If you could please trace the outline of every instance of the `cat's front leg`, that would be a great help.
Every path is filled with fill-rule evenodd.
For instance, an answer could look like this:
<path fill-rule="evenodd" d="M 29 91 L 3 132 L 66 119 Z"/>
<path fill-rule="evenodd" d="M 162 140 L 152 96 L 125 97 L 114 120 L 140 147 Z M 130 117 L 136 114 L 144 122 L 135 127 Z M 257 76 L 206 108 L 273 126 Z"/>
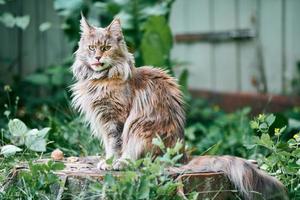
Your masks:
<path fill-rule="evenodd" d="M 105 155 L 104 158 L 100 159 L 99 163 L 97 164 L 97 168 L 101 170 L 111 170 L 111 166 L 105 162 L 110 159 L 116 159 L 120 158 L 121 152 L 122 141 L 121 136 L 120 130 L 116 129 L 112 129 L 107 132 L 107 133 L 102 135 L 102 138 L 105 151 Z"/>
<path fill-rule="evenodd" d="M 112 166 L 113 170 L 121 170 L 125 168 L 128 164 L 128 160 L 133 161 L 135 161 L 139 159 L 144 152 L 146 146 L 147 146 L 145 142 L 146 140 L 140 137 L 133 135 L 129 138 L 130 139 L 124 141 L 122 148 L 122 154 L 120 158 L 114 161 Z"/>

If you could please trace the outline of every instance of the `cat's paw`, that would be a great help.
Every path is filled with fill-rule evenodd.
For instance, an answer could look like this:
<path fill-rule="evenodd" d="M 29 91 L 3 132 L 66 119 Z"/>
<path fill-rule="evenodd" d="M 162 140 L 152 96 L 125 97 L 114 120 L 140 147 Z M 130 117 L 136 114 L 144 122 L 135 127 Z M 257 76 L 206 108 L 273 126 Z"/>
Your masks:
<path fill-rule="evenodd" d="M 106 159 L 102 159 L 98 162 L 97 167 L 97 169 L 102 170 L 111 170 L 112 169 L 111 165 L 110 165 L 106 163 Z"/>
<path fill-rule="evenodd" d="M 120 159 L 118 159 L 114 161 L 112 166 L 113 170 L 118 170 L 116 171 L 122 170 L 128 165 L 128 161 L 124 159 L 118 158 Z"/>

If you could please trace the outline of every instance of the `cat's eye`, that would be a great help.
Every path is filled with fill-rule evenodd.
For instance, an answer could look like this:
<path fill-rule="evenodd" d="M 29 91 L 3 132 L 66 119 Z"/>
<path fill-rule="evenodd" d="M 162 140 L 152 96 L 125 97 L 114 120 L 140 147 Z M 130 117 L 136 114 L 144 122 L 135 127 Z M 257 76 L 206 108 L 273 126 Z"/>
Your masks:
<path fill-rule="evenodd" d="M 111 49 L 111 46 L 102 46 L 101 49 L 101 51 L 107 51 Z"/>
<path fill-rule="evenodd" d="M 89 45 L 88 47 L 90 51 L 95 51 L 95 45 Z"/>

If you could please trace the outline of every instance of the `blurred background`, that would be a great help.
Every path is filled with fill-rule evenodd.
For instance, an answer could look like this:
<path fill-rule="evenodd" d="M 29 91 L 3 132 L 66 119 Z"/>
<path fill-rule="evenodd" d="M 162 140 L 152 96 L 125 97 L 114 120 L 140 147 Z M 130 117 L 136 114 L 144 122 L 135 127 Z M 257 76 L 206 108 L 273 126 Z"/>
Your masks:
<path fill-rule="evenodd" d="M 1 13 L 1 24 L 0 75 L 2 83 L 10 83 L 14 80 L 26 80 L 34 84 L 46 83 L 60 85 L 66 80 L 62 73 L 66 74 L 72 61 L 72 54 L 75 50 L 79 35 L 79 28 L 80 10 L 84 13 L 94 25 L 106 26 L 114 16 L 120 17 L 130 50 L 134 53 L 137 60 L 137 65 L 152 65 L 169 68 L 179 77 L 188 73 L 187 86 L 196 96 L 201 96 L 220 103 L 229 111 L 248 103 L 257 109 L 257 113 L 261 109 L 267 109 L 263 105 L 257 106 L 255 102 L 258 97 L 263 104 L 268 103 L 269 97 L 261 96 L 257 97 L 240 95 L 228 96 L 228 92 L 236 92 L 293 95 L 300 95 L 300 42 L 298 38 L 300 34 L 299 17 L 300 2 L 296 0 L 190 0 L 141 1 L 113 0 L 94 1 L 90 0 L 72 0 L 68 1 L 58 0 L 2 0 L 0 5 Z M 299 105 L 297 98 L 289 99 L 284 99 L 283 106 Z M 50 74 L 56 73 L 51 81 L 45 73 L 35 73 L 50 70 Z M 238 100 L 237 105 L 227 105 L 224 101 L 231 101 L 232 98 Z M 148 19 L 155 16 L 159 16 L 165 19 L 157 19 L 147 24 Z M 227 92 L 220 96 L 210 91 Z M 274 110 L 282 111 L 280 106 Z M 278 100 L 272 95 L 273 101 Z"/>
<path fill-rule="evenodd" d="M 89 130 L 83 123 L 79 115 L 70 106 L 70 94 L 69 87 L 73 82 L 71 73 L 69 69 L 74 59 L 73 54 L 80 36 L 79 31 L 80 11 L 86 16 L 91 24 L 98 26 L 107 26 L 115 16 L 120 17 L 126 41 L 130 51 L 134 54 L 137 66 L 150 65 L 167 69 L 178 78 L 186 103 L 187 119 L 185 133 L 187 147 L 192 154 L 230 154 L 258 160 L 259 164 L 286 184 L 293 198 L 300 197 L 300 185 L 299 181 L 300 159 L 299 147 L 300 140 L 300 0 L 0 0 L 0 126 L 1 130 L 0 145 L 13 144 L 23 148 L 24 144 L 17 143 L 7 125 L 10 119 L 19 118 L 29 127 L 51 127 L 42 146 L 46 156 L 55 148 L 59 148 L 68 156 L 81 156 L 101 154 L 99 142 L 91 137 L 87 137 Z M 22 154 L 35 158 L 40 155 L 33 150 Z"/>

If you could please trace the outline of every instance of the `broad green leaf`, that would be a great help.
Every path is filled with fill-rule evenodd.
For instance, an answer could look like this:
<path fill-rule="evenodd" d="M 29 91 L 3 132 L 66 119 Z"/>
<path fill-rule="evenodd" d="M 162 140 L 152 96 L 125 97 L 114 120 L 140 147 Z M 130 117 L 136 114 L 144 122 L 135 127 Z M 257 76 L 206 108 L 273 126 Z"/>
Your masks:
<path fill-rule="evenodd" d="M 33 151 L 42 152 L 46 151 L 46 143 L 45 136 L 49 130 L 49 128 L 45 128 L 40 131 L 36 129 L 33 129 L 27 132 L 25 140 L 25 145 L 31 150 Z"/>
<path fill-rule="evenodd" d="M 274 144 L 269 135 L 270 134 L 262 134 L 260 140 L 258 141 L 259 143 L 259 145 L 261 145 L 271 149 L 273 144 Z"/>
<path fill-rule="evenodd" d="M 0 18 L 0 20 L 6 27 L 10 28 L 14 27 L 16 22 L 15 21 L 15 17 L 10 13 L 6 12 L 2 14 Z"/>
<path fill-rule="evenodd" d="M 163 67 L 167 65 L 167 60 L 169 56 L 170 51 L 172 47 L 172 36 L 170 28 L 167 22 L 163 16 L 152 16 L 146 21 L 144 26 L 143 27 L 144 33 L 141 44 L 142 57 L 146 65 L 150 65 Z"/>
<path fill-rule="evenodd" d="M 5 156 L 3 157 L 8 157 L 14 155 L 15 155 L 16 152 L 22 151 L 22 149 L 16 146 L 12 145 L 6 145 L 2 147 L 1 146 L 1 150 L 0 154 L 3 155 Z"/>
<path fill-rule="evenodd" d="M 25 134 L 28 130 L 26 125 L 25 124 L 25 123 L 18 119 L 14 119 L 9 121 L 8 126 L 10 132 L 13 136 L 18 137 L 24 136 Z"/>
<path fill-rule="evenodd" d="M 5 1 L 4 0 L 0 0 L 0 5 L 6 4 L 5 3 Z"/>
<path fill-rule="evenodd" d="M 271 114 L 267 116 L 266 119 L 265 119 L 268 125 L 271 126 L 274 122 L 276 118 L 274 114 Z"/>
<path fill-rule="evenodd" d="M 19 16 L 15 18 L 15 22 L 16 26 L 24 30 L 25 29 L 26 29 L 30 22 L 30 16 L 28 15 L 24 15 L 26 16 Z"/>
<path fill-rule="evenodd" d="M 39 131 L 38 133 L 39 137 L 45 138 L 45 137 L 49 131 L 51 129 L 48 127 L 46 127 L 40 130 Z"/>
<path fill-rule="evenodd" d="M 49 22 L 45 22 L 41 24 L 40 23 L 39 30 L 39 31 L 43 32 L 51 28 L 52 24 Z"/>

